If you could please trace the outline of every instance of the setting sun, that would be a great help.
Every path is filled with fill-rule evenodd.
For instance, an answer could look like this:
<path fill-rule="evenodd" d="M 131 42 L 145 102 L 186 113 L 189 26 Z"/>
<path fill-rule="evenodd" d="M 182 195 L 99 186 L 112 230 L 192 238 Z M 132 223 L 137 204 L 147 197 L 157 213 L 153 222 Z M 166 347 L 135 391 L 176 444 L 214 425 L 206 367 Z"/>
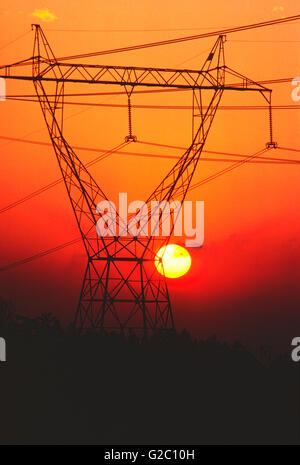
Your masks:
<path fill-rule="evenodd" d="M 188 251 L 183 247 L 176 244 L 170 244 L 161 248 L 156 255 L 155 260 L 155 265 L 159 273 L 163 274 L 169 278 L 177 278 L 182 276 L 187 273 L 191 265 L 191 257 Z"/>

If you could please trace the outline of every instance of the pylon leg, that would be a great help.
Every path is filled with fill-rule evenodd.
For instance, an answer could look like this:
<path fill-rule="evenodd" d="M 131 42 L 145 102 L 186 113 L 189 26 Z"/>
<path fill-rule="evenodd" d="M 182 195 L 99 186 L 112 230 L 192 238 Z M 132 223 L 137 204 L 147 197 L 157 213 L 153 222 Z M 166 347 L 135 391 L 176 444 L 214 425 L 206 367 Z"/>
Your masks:
<path fill-rule="evenodd" d="M 104 259 L 96 258 L 88 261 L 85 273 L 74 324 L 80 332 L 90 329 L 110 331 L 114 330 L 124 333 L 132 331 L 142 331 L 145 338 L 149 332 L 156 332 L 162 330 L 174 330 L 174 325 L 170 301 L 165 278 L 149 268 L 149 263 L 139 259 L 132 260 Z"/>

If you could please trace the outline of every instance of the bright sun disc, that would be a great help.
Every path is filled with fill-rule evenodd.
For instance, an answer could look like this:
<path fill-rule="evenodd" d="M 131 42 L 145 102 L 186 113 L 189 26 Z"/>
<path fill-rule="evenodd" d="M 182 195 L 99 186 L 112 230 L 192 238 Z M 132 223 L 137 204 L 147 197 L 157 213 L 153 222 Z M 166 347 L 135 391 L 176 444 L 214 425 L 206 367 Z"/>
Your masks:
<path fill-rule="evenodd" d="M 155 259 L 155 265 L 159 273 L 169 278 L 177 278 L 182 276 L 187 273 L 191 265 L 191 257 L 188 251 L 183 247 L 176 244 L 171 244 L 162 247 L 157 253 Z"/>

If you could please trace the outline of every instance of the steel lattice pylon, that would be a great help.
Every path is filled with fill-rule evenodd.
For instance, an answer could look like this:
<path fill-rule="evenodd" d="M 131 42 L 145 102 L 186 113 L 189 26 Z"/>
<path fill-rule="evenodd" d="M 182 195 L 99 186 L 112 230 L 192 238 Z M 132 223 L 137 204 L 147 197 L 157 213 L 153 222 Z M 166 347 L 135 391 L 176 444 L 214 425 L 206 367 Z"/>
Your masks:
<path fill-rule="evenodd" d="M 33 57 L 14 64 L 0 67 L 0 75 L 5 78 L 29 80 L 33 81 L 43 114 L 87 255 L 88 259 L 74 325 L 81 330 L 91 329 L 142 330 L 145 336 L 150 331 L 175 329 L 166 278 L 158 273 L 154 265 L 157 249 L 168 243 L 176 222 L 177 214 L 173 212 L 171 216 L 170 236 L 156 237 L 139 233 L 126 237 L 119 233 L 104 237 L 97 234 L 96 225 L 100 215 L 96 208 L 99 202 L 109 200 L 63 136 L 64 87 L 66 82 L 122 85 L 127 91 L 130 112 L 130 97 L 136 86 L 187 88 L 193 92 L 193 131 L 191 144 L 146 201 L 146 206 L 157 201 L 157 228 L 165 221 L 164 211 L 168 202 L 184 201 L 224 90 L 241 91 L 259 91 L 271 107 L 271 90 L 226 67 L 224 55 L 224 35 L 218 38 L 200 71 L 62 63 L 56 59 L 40 25 L 34 25 L 35 32 Z M 112 220 L 115 216 L 118 230 L 126 233 L 134 218 L 125 221 L 112 209 L 107 214 Z M 139 221 L 150 224 L 149 213 L 140 212 Z M 54 99 L 49 97 L 48 85 L 55 86 Z M 231 80 L 231 84 L 224 84 L 227 74 Z M 130 121 L 130 134 L 126 140 L 133 140 Z M 18 73 L 19 69 L 30 70 L 22 74 Z"/>

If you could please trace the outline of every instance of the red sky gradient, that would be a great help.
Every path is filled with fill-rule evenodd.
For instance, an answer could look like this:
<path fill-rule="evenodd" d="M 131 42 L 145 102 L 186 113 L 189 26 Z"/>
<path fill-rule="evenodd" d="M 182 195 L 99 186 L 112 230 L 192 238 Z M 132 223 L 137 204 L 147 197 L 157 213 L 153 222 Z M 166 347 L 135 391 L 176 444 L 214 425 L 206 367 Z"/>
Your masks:
<path fill-rule="evenodd" d="M 185 327 L 197 335 L 206 337 L 214 333 L 223 338 L 238 338 L 252 345 L 265 344 L 289 348 L 290 340 L 300 330 L 299 243 L 300 222 L 299 165 L 246 164 L 188 194 L 188 200 L 205 200 L 205 243 L 201 249 L 190 249 L 193 264 L 187 276 L 169 282 L 175 320 L 179 329 Z M 297 1 L 221 1 L 209 2 L 188 0 L 142 1 L 115 0 L 111 3 L 92 0 L 84 7 L 82 1 L 62 2 L 52 0 L 45 3 L 15 0 L 0 7 L 0 65 L 31 57 L 34 38 L 29 25 L 38 21 L 42 26 L 57 57 L 172 38 L 298 14 Z M 62 251 L 25 265 L 1 273 L 0 295 L 13 300 L 19 313 L 35 314 L 44 311 L 52 311 L 66 322 L 74 315 L 85 264 L 83 245 L 78 244 Z M 0 215 L 0 267 L 78 237 L 79 233 L 64 188 L 62 184 L 27 202 Z M 233 34 L 228 37 L 225 47 L 227 65 L 255 80 L 292 78 L 300 75 L 299 45 L 300 31 L 298 22 Z M 1 208 L 58 178 L 60 174 L 52 147 L 0 140 L 1 164 Z M 91 172 L 111 199 L 119 192 L 128 192 L 130 200 L 147 198 L 175 160 L 143 158 L 114 154 L 91 168 Z M 109 149 L 121 143 L 128 132 L 127 108 L 94 107 L 66 105 L 66 137 L 72 145 Z M 205 149 L 249 155 L 263 148 L 268 140 L 268 116 L 265 110 L 218 110 Z M 92 58 L 91 63 L 200 69 L 214 38 L 209 38 L 175 45 Z M 187 147 L 191 136 L 191 110 L 133 109 L 133 131 L 139 140 Z M 0 136 L 30 139 L 49 142 L 41 111 L 37 103 L 12 101 L 0 102 Z M 273 111 L 274 138 L 281 147 L 299 148 L 299 109 Z M 165 93 L 133 95 L 132 105 L 191 105 L 190 92 Z M 220 105 L 264 105 L 263 97 L 254 94 L 227 92 Z M 298 105 L 291 98 L 292 84 L 273 84 L 273 105 Z M 229 163 L 200 161 L 193 183 L 227 167 Z M 72 97 L 70 101 L 125 104 L 127 100 L 125 95 L 118 96 Z M 144 153 L 182 155 L 180 150 L 133 144 L 126 150 Z M 68 84 L 65 92 L 106 92 L 122 90 L 116 86 L 91 86 Z M 7 94 L 34 94 L 32 82 L 7 81 Z M 300 153 L 278 149 L 265 155 L 282 158 L 300 159 Z M 47 22 L 30 15 L 37 9 L 46 9 L 57 18 Z M 78 154 L 84 163 L 92 159 L 98 154 L 81 150 Z M 23 38 L 6 46 L 10 42 L 28 31 Z"/>

